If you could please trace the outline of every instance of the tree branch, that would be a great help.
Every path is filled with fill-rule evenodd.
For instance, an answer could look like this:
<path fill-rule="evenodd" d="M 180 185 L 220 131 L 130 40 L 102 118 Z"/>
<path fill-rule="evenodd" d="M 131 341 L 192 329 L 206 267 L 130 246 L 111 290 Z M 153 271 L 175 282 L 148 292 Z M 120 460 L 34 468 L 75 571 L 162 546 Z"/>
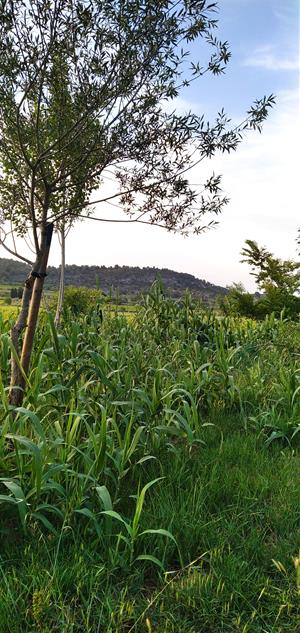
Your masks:
<path fill-rule="evenodd" d="M 29 260 L 15 251 L 9 248 L 0 237 L 0 246 L 3 246 L 4 249 L 11 254 L 19 259 L 32 266 L 33 266 L 33 262 Z"/>

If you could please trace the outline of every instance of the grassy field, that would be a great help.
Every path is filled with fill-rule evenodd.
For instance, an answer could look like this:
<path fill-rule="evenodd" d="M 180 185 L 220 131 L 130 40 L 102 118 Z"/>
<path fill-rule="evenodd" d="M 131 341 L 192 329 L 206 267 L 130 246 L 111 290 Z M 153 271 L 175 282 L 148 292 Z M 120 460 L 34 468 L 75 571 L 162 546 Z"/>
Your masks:
<path fill-rule="evenodd" d="M 16 317 L 20 304 L 20 300 L 15 298 L 11 299 L 10 293 L 13 286 L 10 284 L 0 284 L 0 314 L 4 320 Z M 125 304 L 112 297 L 110 300 L 108 297 L 103 302 L 103 311 L 107 314 L 123 314 L 129 318 L 137 311 L 138 307 L 136 304 Z M 57 302 L 57 292 L 53 290 L 48 290 L 43 294 L 41 311 L 54 310 Z M 93 290 L 79 288 L 79 291 L 83 290 L 84 294 L 88 294 L 89 292 L 93 292 Z M 69 287 L 66 288 L 66 296 L 68 296 Z M 72 287 L 71 290 L 76 292 L 76 288 Z M 95 289 L 94 293 L 98 293 Z"/>
<path fill-rule="evenodd" d="M 65 318 L 59 333 L 55 330 L 51 316 L 44 319 L 37 341 L 24 405 L 13 417 L 6 401 L 9 369 L 9 322 L 1 322 L 0 357 L 1 374 L 0 437 L 0 632 L 13 632 L 198 633 L 275 633 L 300 631 L 299 589 L 300 507 L 299 501 L 300 379 L 300 325 L 272 319 L 259 323 L 217 318 L 212 314 L 204 314 L 187 298 L 179 305 L 162 297 L 158 288 L 150 294 L 132 320 L 116 311 L 105 315 L 102 326 L 92 310 L 85 316 Z"/>
<path fill-rule="evenodd" d="M 6 284 L 0 284 L 0 315 L 5 319 L 9 319 L 17 314 L 18 300 L 11 300 L 10 295 L 11 286 Z"/>

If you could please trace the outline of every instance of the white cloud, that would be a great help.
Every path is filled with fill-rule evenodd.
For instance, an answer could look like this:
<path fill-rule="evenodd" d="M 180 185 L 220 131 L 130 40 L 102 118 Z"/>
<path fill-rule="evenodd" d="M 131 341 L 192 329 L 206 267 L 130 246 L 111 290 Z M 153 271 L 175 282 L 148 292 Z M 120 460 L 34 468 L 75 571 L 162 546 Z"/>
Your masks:
<path fill-rule="evenodd" d="M 295 3 L 282 5 L 274 9 L 274 15 L 280 22 L 286 25 L 290 28 L 293 21 L 299 19 L 299 7 L 297 1 Z"/>
<path fill-rule="evenodd" d="M 262 46 L 255 49 L 252 54 L 245 58 L 242 64 L 244 66 L 261 68 L 267 70 L 275 71 L 286 70 L 296 70 L 300 68 L 299 56 L 293 55 L 289 57 L 282 57 L 276 54 L 273 46 L 267 45 L 266 46 Z"/>

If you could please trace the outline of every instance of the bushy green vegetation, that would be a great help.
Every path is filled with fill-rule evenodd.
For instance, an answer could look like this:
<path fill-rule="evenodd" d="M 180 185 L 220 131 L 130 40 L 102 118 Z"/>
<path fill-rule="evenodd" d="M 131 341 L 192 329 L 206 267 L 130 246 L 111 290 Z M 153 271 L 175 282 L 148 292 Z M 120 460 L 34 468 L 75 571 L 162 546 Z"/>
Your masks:
<path fill-rule="evenodd" d="M 221 298 L 219 304 L 225 314 L 245 316 L 258 319 L 262 319 L 271 314 L 279 317 L 283 315 L 291 319 L 298 320 L 300 312 L 300 262 L 291 260 L 281 260 L 265 249 L 258 246 L 254 240 L 246 240 L 246 246 L 242 251 L 243 261 L 251 265 L 253 275 L 262 294 L 257 296 L 246 292 L 241 284 L 234 284 L 229 290 L 227 296 Z"/>
<path fill-rule="evenodd" d="M 12 300 L 10 296 L 10 286 L 0 285 L 0 314 L 3 319 L 7 320 L 7 319 L 15 317 L 17 313 L 19 301 L 17 300 Z"/>
<path fill-rule="evenodd" d="M 0 319 L 1 404 L 0 409 L 0 523 L 1 539 L 0 632 L 63 631 L 177 633 L 275 633 L 296 631 L 299 624 L 299 475 L 300 403 L 299 325 L 270 317 L 261 322 L 215 316 L 201 312 L 188 295 L 178 304 L 166 298 L 157 284 L 130 320 L 118 312 L 106 313 L 102 323 L 92 305 L 80 316 L 65 312 L 61 330 L 57 333 L 50 313 L 40 328 L 23 406 L 14 412 L 8 407 L 7 394 L 10 349 L 8 320 Z"/>

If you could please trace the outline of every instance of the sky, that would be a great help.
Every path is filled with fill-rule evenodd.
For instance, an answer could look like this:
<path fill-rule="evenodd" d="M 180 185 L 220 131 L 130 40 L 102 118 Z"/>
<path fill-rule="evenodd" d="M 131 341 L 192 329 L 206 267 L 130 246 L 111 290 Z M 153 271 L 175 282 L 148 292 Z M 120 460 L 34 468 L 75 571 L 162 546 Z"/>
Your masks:
<path fill-rule="evenodd" d="M 219 38 L 229 41 L 232 57 L 224 75 L 215 77 L 206 75 L 184 91 L 176 101 L 176 108 L 181 112 L 192 110 L 212 120 L 222 106 L 234 121 L 241 121 L 255 99 L 272 93 L 276 95 L 276 105 L 270 113 L 262 134 L 250 133 L 234 154 L 217 156 L 189 173 L 191 182 L 200 182 L 210 173 L 222 174 L 222 189 L 231 201 L 218 218 L 219 224 L 215 229 L 200 235 L 186 238 L 169 233 L 157 227 L 107 224 L 87 220 L 78 224 L 71 231 L 67 240 L 67 263 L 106 266 L 122 265 L 163 267 L 189 273 L 213 283 L 225 286 L 241 281 L 251 292 L 256 288 L 248 266 L 240 263 L 242 248 L 246 239 L 253 239 L 282 258 L 296 258 L 296 242 L 297 230 L 300 226 L 299 207 L 299 105 L 299 0 L 219 0 Z M 54 241 L 49 264 L 58 265 L 60 256 L 58 243 Z M 198 59 L 203 49 L 195 42 L 191 51 L 191 59 Z M 111 214 L 111 209 L 102 204 L 96 210 L 96 214 L 103 216 Z M 109 181 L 103 190 L 109 192 Z"/>

